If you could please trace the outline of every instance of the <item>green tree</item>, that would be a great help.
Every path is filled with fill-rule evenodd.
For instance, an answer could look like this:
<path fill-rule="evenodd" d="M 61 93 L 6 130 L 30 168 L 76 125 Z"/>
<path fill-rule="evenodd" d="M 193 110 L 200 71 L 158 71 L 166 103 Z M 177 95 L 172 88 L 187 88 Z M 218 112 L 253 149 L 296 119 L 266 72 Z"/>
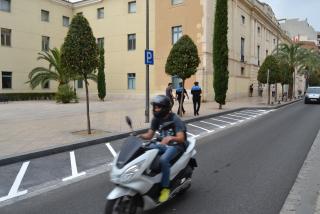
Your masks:
<path fill-rule="evenodd" d="M 70 25 L 69 30 L 62 47 L 62 64 L 72 73 L 74 73 L 83 77 L 85 83 L 86 97 L 87 116 L 87 120 L 88 134 L 91 134 L 90 118 L 89 109 L 89 103 L 88 80 L 88 75 L 95 72 L 99 62 L 98 55 L 98 49 L 95 38 L 93 35 L 92 30 L 86 18 L 80 14 L 77 14 L 72 20 Z"/>
<path fill-rule="evenodd" d="M 42 52 L 38 53 L 37 61 L 38 60 L 43 60 L 48 62 L 48 68 L 44 67 L 37 67 L 32 70 L 29 74 L 28 77 L 29 81 L 25 82 L 31 85 L 29 86 L 33 89 L 39 85 L 45 86 L 44 85 L 51 80 L 56 81 L 58 82 L 59 86 L 61 85 L 68 84 L 72 77 L 69 72 L 67 72 L 66 68 L 62 65 L 61 60 L 61 53 L 59 49 L 57 48 L 53 48 L 55 49 L 52 49 L 47 52 Z"/>
<path fill-rule="evenodd" d="M 268 104 L 270 104 L 270 84 L 275 84 L 279 82 L 280 82 L 280 73 L 279 64 L 277 60 L 273 55 L 270 55 L 265 58 L 265 59 L 258 72 L 258 81 L 265 84 L 268 84 Z"/>
<path fill-rule="evenodd" d="M 285 63 L 289 65 L 289 69 L 291 74 L 293 74 L 293 79 L 292 83 L 289 84 L 289 98 L 291 98 L 295 95 L 294 93 L 294 89 L 293 87 L 295 83 L 295 71 L 298 71 L 303 67 L 304 59 L 306 55 L 304 49 L 300 47 L 302 46 L 299 44 L 288 44 L 282 43 L 284 44 L 280 44 L 276 54 L 275 52 L 276 58 L 282 62 L 280 63 Z M 276 51 L 275 49 L 274 52 Z"/>
<path fill-rule="evenodd" d="M 188 35 L 184 35 L 174 44 L 171 50 L 166 62 L 165 71 L 168 75 L 175 76 L 176 76 L 182 79 L 182 83 L 183 89 L 184 91 L 184 88 L 185 80 L 189 78 L 194 74 L 197 72 L 197 68 L 200 62 L 200 59 L 198 55 L 198 51 L 196 46 L 192 40 Z M 182 116 L 181 112 L 182 112 L 180 108 L 180 116 Z M 179 101 L 182 102 L 182 98 L 181 101 Z M 182 107 L 181 103 L 180 104 Z"/>
<path fill-rule="evenodd" d="M 222 109 L 222 105 L 225 105 L 226 95 L 228 88 L 229 71 L 228 70 L 228 43 L 227 39 L 228 27 L 228 0 L 217 0 L 216 5 L 213 42 L 213 54 L 214 76 L 214 80 L 213 84 L 215 93 L 215 100 L 219 105 L 219 109 Z"/>
<path fill-rule="evenodd" d="M 98 82 L 97 86 L 98 90 L 98 95 L 100 99 L 100 100 L 104 101 L 104 99 L 106 95 L 106 90 L 105 75 L 104 71 L 105 65 L 104 52 L 104 48 L 100 47 L 102 48 L 99 48 L 99 59 L 98 74 L 97 79 L 98 77 Z"/>

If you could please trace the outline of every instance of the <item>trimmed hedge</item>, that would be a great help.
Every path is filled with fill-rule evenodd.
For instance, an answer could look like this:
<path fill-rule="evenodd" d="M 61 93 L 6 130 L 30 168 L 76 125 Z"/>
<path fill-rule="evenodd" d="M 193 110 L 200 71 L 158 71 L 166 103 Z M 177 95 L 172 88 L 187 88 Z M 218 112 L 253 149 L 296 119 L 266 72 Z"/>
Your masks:
<path fill-rule="evenodd" d="M 55 94 L 57 93 L 0 93 L 0 97 L 6 98 L 10 101 L 16 101 L 33 100 L 52 100 L 55 98 Z"/>

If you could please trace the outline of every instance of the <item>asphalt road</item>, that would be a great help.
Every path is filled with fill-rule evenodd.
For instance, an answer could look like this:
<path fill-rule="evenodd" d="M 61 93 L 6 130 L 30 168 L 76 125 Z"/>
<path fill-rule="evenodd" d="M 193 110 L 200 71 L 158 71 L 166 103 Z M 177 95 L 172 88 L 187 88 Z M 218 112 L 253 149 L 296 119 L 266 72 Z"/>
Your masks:
<path fill-rule="evenodd" d="M 193 185 L 189 192 L 152 211 L 153 214 L 166 213 L 189 214 L 193 213 L 242 214 L 274 214 L 279 212 L 291 188 L 320 127 L 320 105 L 305 105 L 301 102 L 294 104 L 266 115 L 257 119 L 207 136 L 199 140 L 197 148 L 198 152 L 197 158 L 199 166 L 194 173 Z M 108 180 L 108 175 L 104 173 L 85 180 L 20 201 L 8 206 L 0 208 L 0 213 L 47 214 L 76 214 L 89 214 L 102 213 L 105 201 L 105 197 L 112 187 Z"/>

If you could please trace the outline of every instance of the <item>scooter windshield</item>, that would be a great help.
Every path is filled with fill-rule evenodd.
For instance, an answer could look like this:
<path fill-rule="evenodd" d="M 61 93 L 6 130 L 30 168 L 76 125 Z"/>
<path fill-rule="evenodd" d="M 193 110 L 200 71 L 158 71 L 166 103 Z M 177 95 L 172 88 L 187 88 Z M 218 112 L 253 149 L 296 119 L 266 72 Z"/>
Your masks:
<path fill-rule="evenodd" d="M 142 154 L 144 151 L 141 146 L 142 146 L 143 141 L 139 138 L 134 136 L 129 136 L 125 141 L 123 144 L 119 154 L 119 156 L 116 164 L 118 168 L 122 168 L 124 166 L 129 162 Z"/>

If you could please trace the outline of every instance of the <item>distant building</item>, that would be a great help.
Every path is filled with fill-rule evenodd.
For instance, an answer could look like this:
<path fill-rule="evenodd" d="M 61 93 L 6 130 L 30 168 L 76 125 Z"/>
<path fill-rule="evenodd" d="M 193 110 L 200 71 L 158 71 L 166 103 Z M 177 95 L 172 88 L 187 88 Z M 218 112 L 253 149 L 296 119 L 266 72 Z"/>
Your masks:
<path fill-rule="evenodd" d="M 294 42 L 298 42 L 305 41 L 313 42 L 316 44 L 318 44 L 317 37 L 317 33 L 313 27 L 308 23 L 307 18 L 306 20 L 292 19 L 286 19 L 285 21 L 281 23 L 281 27 L 286 31 L 287 31 L 289 35 Z"/>
<path fill-rule="evenodd" d="M 38 52 L 62 46 L 72 17 L 78 13 L 82 13 L 88 20 L 99 45 L 105 48 L 107 95 L 144 97 L 145 91 L 145 74 L 144 53 L 146 41 L 145 16 L 146 1 L 126 0 L 83 0 L 74 4 L 64 0 L 30 0 L 26 1 L 0 0 L 0 26 L 1 34 L 0 57 L 0 93 L 55 92 L 58 84 L 52 81 L 44 87 L 40 86 L 33 90 L 26 83 L 29 71 L 38 66 L 48 66 L 45 62 L 37 61 Z M 173 45 L 184 34 L 189 35 L 197 46 L 201 63 L 198 68 L 198 72 L 186 81 L 186 88 L 191 88 L 193 82 L 198 81 L 203 89 L 203 100 L 214 100 L 213 82 L 212 47 L 213 28 L 216 0 L 150 0 L 150 48 L 155 52 L 154 65 L 150 67 L 150 88 L 151 94 L 162 93 L 169 82 L 176 84 L 180 81 L 177 77 L 168 76 L 165 72 L 165 62 Z M 228 19 L 229 72 L 228 100 L 237 97 L 243 97 L 248 95 L 249 85 L 254 84 L 254 88 L 258 89 L 257 73 L 266 56 L 274 52 L 278 43 L 290 43 L 291 39 L 280 27 L 270 6 L 257 0 L 228 0 L 229 21 Z M 77 89 L 78 96 L 84 94 L 84 89 L 83 81 L 77 81 L 71 84 Z M 89 89 L 93 94 L 97 92 L 96 85 L 89 83 Z M 255 95 L 258 90 L 254 90 Z"/>

